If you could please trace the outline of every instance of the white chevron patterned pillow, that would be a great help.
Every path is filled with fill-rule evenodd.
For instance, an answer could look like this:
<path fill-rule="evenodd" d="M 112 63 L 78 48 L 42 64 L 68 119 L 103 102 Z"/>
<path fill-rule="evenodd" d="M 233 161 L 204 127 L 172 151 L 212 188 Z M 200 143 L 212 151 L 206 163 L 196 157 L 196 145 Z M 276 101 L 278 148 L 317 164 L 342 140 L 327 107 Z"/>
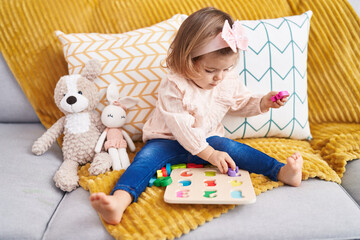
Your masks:
<path fill-rule="evenodd" d="M 255 93 L 262 93 L 266 94 L 270 91 L 288 91 L 290 95 L 285 106 L 279 109 L 272 109 L 268 112 L 258 116 L 245 118 L 228 115 L 224 118 L 223 123 L 226 131 L 226 136 L 230 138 L 280 137 L 284 137 L 296 139 L 311 139 L 311 134 L 308 119 L 307 82 L 307 56 L 310 21 L 313 12 L 309 11 L 301 15 L 287 17 L 276 19 L 241 21 L 247 30 L 249 42 L 248 50 L 240 54 L 238 67 L 239 71 L 240 79 L 249 89 Z"/>
<path fill-rule="evenodd" d="M 187 16 L 178 14 L 172 18 L 149 27 L 119 34 L 81 33 L 65 34 L 59 30 L 55 32 L 63 46 L 63 50 L 68 66 L 69 74 L 81 73 L 86 61 L 94 57 L 102 62 L 102 74 L 96 82 L 98 88 L 101 94 L 101 101 L 97 109 L 100 113 L 106 104 L 107 106 L 105 95 L 107 86 L 111 83 L 116 83 L 120 88 L 120 96 L 132 96 L 140 99 L 138 105 L 128 111 L 127 119 L 127 123 L 124 127 L 134 140 L 141 139 L 141 130 L 146 119 L 152 111 L 155 105 L 157 97 L 157 89 L 161 80 L 166 74 L 166 70 L 160 66 L 166 56 L 168 48 L 176 32 Z"/>

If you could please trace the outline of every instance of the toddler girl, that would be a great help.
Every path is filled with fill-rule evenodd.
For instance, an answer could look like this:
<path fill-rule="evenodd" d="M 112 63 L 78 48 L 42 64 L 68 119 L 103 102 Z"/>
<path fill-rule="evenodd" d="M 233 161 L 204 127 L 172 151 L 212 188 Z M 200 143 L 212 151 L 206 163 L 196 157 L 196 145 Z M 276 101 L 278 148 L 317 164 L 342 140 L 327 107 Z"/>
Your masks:
<path fill-rule="evenodd" d="M 224 116 L 228 112 L 244 117 L 254 116 L 265 112 L 272 108 L 278 108 L 284 105 L 287 99 L 278 100 L 272 103 L 271 97 L 278 93 L 271 92 L 263 96 L 254 95 L 238 80 L 238 74 L 232 71 L 236 63 L 239 51 L 247 48 L 247 40 L 243 28 L 239 22 L 234 22 L 228 14 L 213 8 L 204 8 L 190 15 L 183 23 L 170 47 L 166 63 L 170 71 L 166 78 L 161 81 L 158 93 L 158 99 L 155 110 L 143 127 L 143 139 L 146 143 L 135 157 L 132 163 L 119 179 L 110 196 L 103 193 L 95 193 L 90 196 L 91 204 L 100 214 L 107 223 L 116 224 L 121 221 L 123 213 L 132 201 L 136 202 L 139 196 L 145 189 L 151 177 L 167 163 L 176 164 L 182 163 L 211 164 L 217 167 L 222 173 L 226 173 L 230 166 L 234 171 L 236 167 L 267 176 L 272 180 L 280 181 L 293 186 L 299 186 L 301 182 L 303 160 L 299 153 L 295 153 L 287 159 L 286 165 L 263 153 L 246 145 L 224 137 L 224 129 L 221 122 Z"/>

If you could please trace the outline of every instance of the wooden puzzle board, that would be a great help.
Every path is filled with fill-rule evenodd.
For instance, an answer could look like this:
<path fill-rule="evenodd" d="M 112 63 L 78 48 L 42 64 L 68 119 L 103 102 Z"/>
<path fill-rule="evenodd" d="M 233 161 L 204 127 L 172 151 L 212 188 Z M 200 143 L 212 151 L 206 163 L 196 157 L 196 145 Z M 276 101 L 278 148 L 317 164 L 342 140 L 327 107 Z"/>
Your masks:
<path fill-rule="evenodd" d="M 180 169 L 174 169 L 171 173 L 172 183 L 168 185 L 165 191 L 164 198 L 165 202 L 169 203 L 190 204 L 248 204 L 256 202 L 256 197 L 249 173 L 248 171 L 239 169 L 237 176 L 231 177 L 226 174 L 222 174 L 217 168 L 182 168 Z"/>

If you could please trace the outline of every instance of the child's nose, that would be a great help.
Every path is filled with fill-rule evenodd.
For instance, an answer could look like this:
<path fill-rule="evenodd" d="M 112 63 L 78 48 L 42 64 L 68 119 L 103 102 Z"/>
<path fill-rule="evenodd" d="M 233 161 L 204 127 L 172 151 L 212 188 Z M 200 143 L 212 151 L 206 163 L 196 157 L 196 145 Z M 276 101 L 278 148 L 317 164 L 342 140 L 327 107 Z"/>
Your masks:
<path fill-rule="evenodd" d="M 217 73 L 214 77 L 214 80 L 217 81 L 224 79 L 223 78 L 223 72 L 221 72 Z"/>

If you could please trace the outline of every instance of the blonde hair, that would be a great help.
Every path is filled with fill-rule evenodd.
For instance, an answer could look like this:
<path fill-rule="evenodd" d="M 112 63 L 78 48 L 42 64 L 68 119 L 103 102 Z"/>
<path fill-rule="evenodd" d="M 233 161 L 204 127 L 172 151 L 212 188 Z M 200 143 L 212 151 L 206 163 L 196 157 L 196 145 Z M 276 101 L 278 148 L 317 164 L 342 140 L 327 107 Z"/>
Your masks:
<path fill-rule="evenodd" d="M 199 10 L 190 15 L 182 24 L 169 48 L 168 55 L 166 59 L 166 67 L 170 69 L 174 73 L 180 74 L 189 79 L 195 78 L 199 76 L 195 68 L 195 62 L 201 58 L 200 56 L 194 58 L 190 57 L 193 50 L 203 46 L 219 34 L 222 30 L 225 20 L 228 20 L 231 26 L 234 22 L 232 18 L 229 14 L 212 7 L 208 7 Z M 226 55 L 234 52 L 229 48 L 225 48 L 214 51 L 219 54 Z"/>

